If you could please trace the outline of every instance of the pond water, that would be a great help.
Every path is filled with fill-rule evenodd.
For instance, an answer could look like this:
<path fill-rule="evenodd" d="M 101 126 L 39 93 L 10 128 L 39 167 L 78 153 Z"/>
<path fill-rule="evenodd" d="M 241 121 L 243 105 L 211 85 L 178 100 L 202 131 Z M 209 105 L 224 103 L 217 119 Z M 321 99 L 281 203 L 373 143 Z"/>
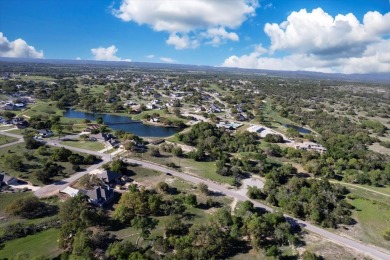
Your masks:
<path fill-rule="evenodd" d="M 103 118 L 103 122 L 108 125 L 111 129 L 116 130 L 122 130 L 126 132 L 132 133 L 139 136 L 146 137 L 167 137 L 173 135 L 181 130 L 177 128 L 170 128 L 143 124 L 141 121 L 135 121 L 128 117 L 124 116 L 115 115 L 107 114 L 91 113 L 85 112 L 69 109 L 64 112 L 63 116 L 67 118 L 78 118 L 92 120 L 96 120 L 96 118 L 101 117 Z"/>
<path fill-rule="evenodd" d="M 285 124 L 284 126 L 287 128 L 291 128 L 297 130 L 299 133 L 304 134 L 310 134 L 311 132 L 311 131 L 305 128 L 294 125 Z"/>

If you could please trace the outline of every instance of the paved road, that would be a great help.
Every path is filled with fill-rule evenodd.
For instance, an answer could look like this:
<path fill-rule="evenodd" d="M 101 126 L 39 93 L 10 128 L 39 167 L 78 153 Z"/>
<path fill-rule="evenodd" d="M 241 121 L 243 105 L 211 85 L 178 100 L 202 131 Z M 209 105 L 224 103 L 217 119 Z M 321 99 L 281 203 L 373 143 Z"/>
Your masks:
<path fill-rule="evenodd" d="M 390 254 L 386 253 L 357 241 L 347 238 L 341 236 L 325 230 L 309 223 L 292 217 L 286 214 L 285 215 L 286 217 L 296 223 L 308 230 L 320 235 L 332 241 L 337 244 L 348 247 L 361 252 L 370 256 L 376 259 L 390 259 Z M 249 200 L 246 196 L 241 195 L 237 190 L 230 189 L 225 186 L 215 183 L 211 181 L 178 172 L 155 164 L 141 161 L 133 159 L 126 159 L 126 161 L 132 163 L 136 163 L 143 167 L 162 172 L 168 173 L 172 175 L 180 178 L 192 183 L 197 184 L 202 182 L 208 185 L 208 187 L 212 190 L 218 191 L 223 194 L 227 196 L 232 197 L 240 201 L 244 201 Z M 274 211 L 273 209 L 261 203 L 256 201 L 251 200 L 255 207 L 265 208 L 268 211 Z"/>
<path fill-rule="evenodd" d="M 330 232 L 304 221 L 297 219 L 285 214 L 287 218 L 303 227 L 332 241 L 337 244 L 348 247 L 368 255 L 376 259 L 390 259 L 390 254 L 362 243 Z M 237 191 L 233 189 L 230 189 L 226 186 L 214 182 L 190 175 L 178 172 L 168 168 L 148 162 L 132 159 L 126 159 L 127 162 L 139 164 L 140 166 L 154 170 L 167 173 L 193 183 L 197 184 L 202 182 L 207 184 L 210 189 L 221 193 L 225 195 L 236 199 L 240 201 L 245 201 L 249 199 L 246 196 L 242 195 Z M 59 190 L 69 186 L 69 184 L 91 171 L 98 168 L 103 164 L 110 160 L 110 155 L 83 149 L 63 145 L 59 144 L 59 140 L 51 140 L 46 144 L 61 147 L 61 146 L 74 151 L 101 156 L 103 161 L 99 164 L 93 165 L 87 169 L 87 171 L 77 173 L 68 178 L 54 184 L 45 186 L 35 192 L 36 196 L 43 197 L 55 193 Z M 251 200 L 255 207 L 259 207 L 272 212 L 273 209 L 259 202 Z M 20 135 L 9 134 L 9 135 L 17 138 L 21 138 Z"/>
<path fill-rule="evenodd" d="M 58 143 L 62 140 L 49 140 L 46 144 L 51 146 L 58 147 L 63 147 L 70 150 L 83 153 L 90 154 L 101 157 L 102 161 L 98 164 L 94 164 L 89 167 L 84 171 L 75 173 L 70 177 L 49 185 L 44 186 L 34 192 L 37 197 L 45 197 L 50 196 L 56 194 L 60 190 L 64 189 L 74 182 L 78 179 L 87 174 L 93 170 L 97 169 L 103 165 L 111 160 L 111 155 L 93 151 L 69 146 Z"/>

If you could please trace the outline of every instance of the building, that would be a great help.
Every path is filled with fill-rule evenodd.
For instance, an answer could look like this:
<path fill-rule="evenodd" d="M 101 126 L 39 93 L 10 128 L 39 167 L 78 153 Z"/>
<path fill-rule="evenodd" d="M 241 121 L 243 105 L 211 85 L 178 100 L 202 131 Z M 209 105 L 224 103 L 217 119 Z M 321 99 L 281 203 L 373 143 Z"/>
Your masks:
<path fill-rule="evenodd" d="M 97 206 L 101 207 L 109 203 L 113 200 L 115 196 L 115 192 L 113 190 L 106 186 L 95 186 L 94 189 L 86 191 L 86 195 L 88 198 L 89 202 Z"/>
<path fill-rule="evenodd" d="M 321 153 L 323 153 L 327 151 L 327 149 L 321 145 L 313 142 L 304 142 L 300 144 L 298 144 L 294 147 L 297 149 L 311 151 L 315 151 Z"/>
<path fill-rule="evenodd" d="M 38 130 L 40 136 L 44 138 L 47 138 L 53 136 L 53 132 L 51 130 L 43 129 L 42 130 Z"/>
<path fill-rule="evenodd" d="M 8 175 L 4 173 L 0 173 L 0 186 L 7 185 L 5 186 L 10 185 L 17 185 L 19 180 L 14 177 Z"/>
<path fill-rule="evenodd" d="M 121 179 L 122 175 L 116 172 L 108 170 L 104 170 L 99 173 L 96 174 L 96 177 L 104 182 L 104 183 L 109 184 L 115 184 L 119 182 L 120 182 L 120 177 Z"/>

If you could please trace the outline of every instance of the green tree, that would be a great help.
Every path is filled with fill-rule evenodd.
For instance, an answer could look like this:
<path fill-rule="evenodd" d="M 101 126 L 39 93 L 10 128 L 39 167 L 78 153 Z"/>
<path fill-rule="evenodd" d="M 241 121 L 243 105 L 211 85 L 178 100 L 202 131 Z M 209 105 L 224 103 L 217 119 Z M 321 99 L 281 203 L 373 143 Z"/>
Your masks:
<path fill-rule="evenodd" d="M 138 237 L 136 242 L 136 246 L 138 246 L 139 241 L 141 237 L 145 239 L 148 238 L 151 232 L 157 225 L 159 220 L 144 216 L 136 216 L 131 222 L 132 226 L 137 229 L 140 230 L 140 233 Z"/>

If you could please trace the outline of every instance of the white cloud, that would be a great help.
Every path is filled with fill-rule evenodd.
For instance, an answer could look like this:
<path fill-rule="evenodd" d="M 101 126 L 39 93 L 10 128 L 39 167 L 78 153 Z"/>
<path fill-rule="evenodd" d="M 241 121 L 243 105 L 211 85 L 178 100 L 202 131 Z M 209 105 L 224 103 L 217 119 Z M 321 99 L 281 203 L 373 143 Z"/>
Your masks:
<path fill-rule="evenodd" d="M 211 37 L 212 41 L 219 42 L 223 39 L 228 40 L 238 40 L 237 34 L 233 33 L 227 33 L 226 28 L 233 29 L 237 28 L 250 17 L 255 15 L 255 10 L 259 5 L 258 0 L 231 0 L 227 1 L 215 0 L 193 0 L 189 1 L 159 0 L 150 0 L 146 1 L 134 0 L 122 0 L 120 7 L 113 10 L 113 14 L 120 19 L 127 22 L 132 21 L 140 25 L 145 24 L 149 26 L 156 31 L 164 31 L 170 34 L 167 44 L 174 45 L 176 49 L 193 48 L 199 46 L 199 33 L 204 33 L 209 34 L 208 29 L 217 36 Z M 191 35 L 191 40 L 188 36 Z"/>
<path fill-rule="evenodd" d="M 174 59 L 166 57 L 161 57 L 160 60 L 166 63 L 172 63 L 176 62 Z"/>
<path fill-rule="evenodd" d="M 240 56 L 232 55 L 225 60 L 222 66 L 235 67 L 280 70 L 301 70 L 326 72 L 359 73 L 390 72 L 390 39 L 385 38 L 390 34 L 390 12 L 383 15 L 377 12 L 366 12 L 362 23 L 352 14 L 331 16 L 319 8 L 307 13 L 304 9 L 290 14 L 285 21 L 280 24 L 266 24 L 264 30 L 270 38 L 271 42 L 269 50 L 257 46 L 251 53 Z M 283 51 L 284 56 L 281 57 L 279 51 Z"/>
<path fill-rule="evenodd" d="M 76 57 L 76 60 L 81 60 L 81 58 L 80 57 Z"/>
<path fill-rule="evenodd" d="M 95 60 L 110 61 L 126 61 L 130 62 L 132 60 L 128 59 L 123 59 L 117 56 L 116 55 L 116 54 L 118 50 L 115 46 L 116 45 L 112 45 L 106 48 L 102 47 L 95 48 L 92 48 L 91 51 L 94 56 Z"/>
<path fill-rule="evenodd" d="M 4 33 L 0 32 L 0 57 L 26 58 L 44 58 L 44 55 L 42 49 L 41 51 L 37 51 L 34 47 L 27 44 L 24 40 L 20 38 L 13 41 L 9 41 L 3 34 Z"/>
<path fill-rule="evenodd" d="M 293 12 L 288 16 L 287 20 L 280 24 L 273 24 L 267 23 L 264 28 L 265 33 L 270 37 L 271 43 L 270 51 L 285 50 L 303 53 L 310 53 L 322 56 L 338 56 L 351 57 L 363 53 L 368 44 L 377 41 L 385 34 L 390 34 L 390 13 L 383 15 L 377 12 L 370 12 L 366 13 L 362 23 L 351 13 L 344 15 L 340 14 L 334 17 L 325 12 L 320 7 L 309 12 L 303 9 L 298 12 Z"/>
<path fill-rule="evenodd" d="M 213 46 L 217 46 L 221 44 L 222 42 L 226 40 L 237 41 L 239 40 L 239 36 L 236 33 L 232 32 L 227 32 L 224 27 L 221 27 L 217 28 L 212 28 L 208 29 L 206 33 L 203 34 L 205 38 L 208 38 L 212 40 L 209 43 L 213 45 Z"/>
<path fill-rule="evenodd" d="M 153 54 L 149 54 L 151 55 L 147 55 L 146 58 L 151 59 L 152 59 L 156 56 Z"/>
<path fill-rule="evenodd" d="M 179 49 L 193 48 L 197 48 L 199 45 L 199 41 L 195 39 L 190 39 L 188 35 L 180 35 L 176 33 L 172 33 L 166 41 L 166 42 L 168 45 L 172 45 L 176 48 L 175 49 L 181 50 Z"/>

